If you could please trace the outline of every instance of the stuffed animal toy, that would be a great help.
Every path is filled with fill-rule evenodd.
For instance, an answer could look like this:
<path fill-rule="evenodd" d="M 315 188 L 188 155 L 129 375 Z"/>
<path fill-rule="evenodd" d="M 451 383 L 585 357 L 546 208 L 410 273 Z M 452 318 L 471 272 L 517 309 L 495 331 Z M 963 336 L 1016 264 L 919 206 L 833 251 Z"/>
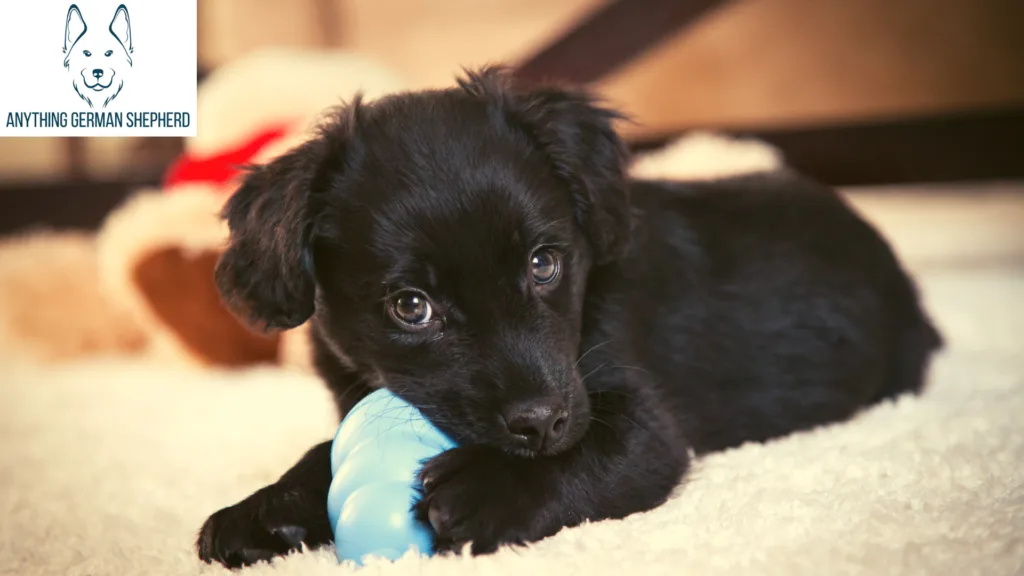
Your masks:
<path fill-rule="evenodd" d="M 0 280 L 13 276 L 0 290 L 14 293 L 11 302 L 58 290 L 69 305 L 27 302 L 13 307 L 8 319 L 0 309 L 0 341 L 34 345 L 35 356 L 51 359 L 91 353 L 149 353 L 166 360 L 206 366 L 237 367 L 271 362 L 307 367 L 307 346 L 304 327 L 283 334 L 263 335 L 249 330 L 222 305 L 213 280 L 213 270 L 229 234 L 218 214 L 237 184 L 244 165 L 265 162 L 304 140 L 324 110 L 362 93 L 365 100 L 408 88 L 396 75 L 370 59 L 350 52 L 278 48 L 256 51 L 213 71 L 198 89 L 197 136 L 186 141 L 185 151 L 167 171 L 160 188 L 139 190 L 108 215 L 94 239 L 50 231 L 3 242 L 4 262 L 31 262 L 35 253 L 52 260 L 64 252 L 73 266 L 63 271 L 37 269 L 29 279 L 24 272 L 6 274 L 0 269 Z M 109 328 L 117 337 L 104 337 L 97 328 L 100 316 L 118 324 Z M 56 287 L 50 276 L 75 276 L 74 282 L 63 281 Z M 61 312 L 42 317 L 46 310 L 55 308 Z M 274 89 L 253 89 L 272 85 Z"/>
<path fill-rule="evenodd" d="M 343 51 L 313 51 L 294 49 L 267 49 L 253 53 L 214 71 L 199 89 L 197 113 L 198 136 L 187 141 L 184 154 L 167 170 L 162 189 L 140 191 L 111 213 L 99 234 L 98 251 L 100 278 L 106 291 L 136 319 L 150 338 L 152 351 L 182 361 L 221 366 L 241 366 L 259 363 L 280 363 L 303 366 L 308 362 L 304 328 L 276 335 L 258 335 L 235 319 L 221 303 L 213 281 L 213 270 L 227 239 L 227 229 L 218 217 L 220 209 L 237 185 L 241 169 L 250 164 L 263 163 L 304 140 L 324 110 L 362 93 L 368 99 L 406 88 L 394 74 L 367 58 Z M 274 90 L 253 90 L 253 86 L 266 86 L 272 78 Z"/>

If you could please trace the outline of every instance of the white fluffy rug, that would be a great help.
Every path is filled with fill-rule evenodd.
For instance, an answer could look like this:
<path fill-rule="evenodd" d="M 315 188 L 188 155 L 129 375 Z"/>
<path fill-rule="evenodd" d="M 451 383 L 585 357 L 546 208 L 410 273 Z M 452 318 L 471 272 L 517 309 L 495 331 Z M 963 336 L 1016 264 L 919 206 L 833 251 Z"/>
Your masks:
<path fill-rule="evenodd" d="M 1024 240 L 1021 196 L 917 196 L 860 194 L 856 204 L 885 228 L 918 275 L 929 307 L 950 344 L 935 366 L 927 394 L 874 408 L 850 422 L 760 445 L 750 445 L 702 460 L 668 503 L 650 513 L 570 529 L 531 547 L 479 558 L 420 559 L 409 556 L 395 563 L 373 563 L 360 574 L 493 575 L 556 574 L 891 574 L 1010 575 L 1024 572 L 1024 326 Z M 110 576 L 223 573 L 196 561 L 192 547 L 196 531 L 207 515 L 273 480 L 314 443 L 332 435 L 335 425 L 328 395 L 311 375 L 274 369 L 222 372 L 174 367 L 140 359 L 94 358 L 60 365 L 0 364 L 0 574 Z M 357 569 L 338 565 L 331 551 L 320 551 L 246 569 L 248 574 L 353 574 Z"/>

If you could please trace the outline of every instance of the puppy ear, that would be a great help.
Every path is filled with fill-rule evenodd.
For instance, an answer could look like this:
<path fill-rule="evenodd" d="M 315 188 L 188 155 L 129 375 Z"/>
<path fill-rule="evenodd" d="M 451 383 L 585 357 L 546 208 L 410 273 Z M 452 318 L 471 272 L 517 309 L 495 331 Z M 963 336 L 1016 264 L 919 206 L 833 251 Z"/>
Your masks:
<path fill-rule="evenodd" d="M 129 13 L 125 5 L 121 3 L 116 10 L 112 20 L 108 28 L 110 32 L 121 44 L 127 53 L 131 54 L 133 51 L 132 37 Z M 129 56 L 129 62 L 132 60 Z"/>
<path fill-rule="evenodd" d="M 87 27 L 79 9 L 76 4 L 72 4 L 69 8 L 67 13 L 64 37 L 63 53 L 68 54 L 76 42 L 85 34 Z M 66 58 L 64 66 L 68 65 Z"/>
<path fill-rule="evenodd" d="M 222 298 L 231 310 L 249 324 L 265 330 L 293 328 L 305 322 L 314 312 L 315 283 L 312 257 L 314 196 L 325 188 L 324 174 L 330 148 L 328 137 L 322 134 L 265 165 L 252 169 L 239 188 L 227 202 L 222 214 L 230 229 L 230 241 L 215 270 L 215 279 Z"/>
<path fill-rule="evenodd" d="M 470 73 L 468 80 L 460 83 L 465 91 L 497 100 L 516 124 L 545 152 L 558 175 L 569 184 L 577 210 L 577 218 L 592 248 L 596 263 L 606 263 L 620 257 L 626 251 L 631 229 L 629 190 L 626 179 L 627 149 L 612 126 L 613 120 L 625 118 L 616 111 L 599 106 L 595 100 L 584 92 L 555 88 L 515 91 L 507 72 L 499 68 L 488 68 L 477 74 Z"/>

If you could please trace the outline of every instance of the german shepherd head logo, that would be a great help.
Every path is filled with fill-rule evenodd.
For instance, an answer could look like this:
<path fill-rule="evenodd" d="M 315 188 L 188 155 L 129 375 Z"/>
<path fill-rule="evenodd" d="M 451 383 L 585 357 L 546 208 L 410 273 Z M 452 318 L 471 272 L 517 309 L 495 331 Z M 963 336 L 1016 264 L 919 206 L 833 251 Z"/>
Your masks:
<path fill-rule="evenodd" d="M 109 25 L 104 28 L 88 26 L 78 6 L 72 3 L 67 12 L 64 39 L 64 66 L 71 78 L 74 91 L 92 108 L 97 105 L 104 107 L 117 97 L 132 69 L 132 35 L 128 10 L 124 4 L 118 6 Z"/>

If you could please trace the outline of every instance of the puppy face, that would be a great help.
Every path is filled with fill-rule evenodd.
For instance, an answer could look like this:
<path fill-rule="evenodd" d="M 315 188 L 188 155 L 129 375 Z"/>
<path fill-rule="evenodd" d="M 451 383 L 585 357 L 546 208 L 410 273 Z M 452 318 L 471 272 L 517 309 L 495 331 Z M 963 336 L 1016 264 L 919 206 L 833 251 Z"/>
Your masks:
<path fill-rule="evenodd" d="M 622 179 L 622 146 L 609 125 L 612 115 L 577 95 L 560 91 L 514 93 L 500 72 L 485 71 L 452 90 L 395 96 L 369 106 L 353 105 L 328 124 L 319 137 L 251 175 L 225 208 L 233 240 L 218 268 L 218 282 L 228 303 L 254 322 L 277 327 L 294 326 L 315 313 L 316 333 L 329 350 L 415 405 L 458 443 L 488 443 L 519 454 L 558 453 L 578 441 L 589 423 L 589 405 L 577 367 L 582 309 L 588 271 L 594 262 L 617 257 L 626 241 L 628 204 Z"/>
<path fill-rule="evenodd" d="M 132 67 L 131 53 L 132 49 L 130 18 L 126 7 L 122 5 L 117 8 L 108 27 L 91 27 L 87 25 L 77 5 L 71 4 L 66 19 L 64 54 L 64 65 L 70 74 L 75 92 L 92 107 L 96 104 L 106 105 L 118 95 L 123 87 L 125 78 Z"/>

